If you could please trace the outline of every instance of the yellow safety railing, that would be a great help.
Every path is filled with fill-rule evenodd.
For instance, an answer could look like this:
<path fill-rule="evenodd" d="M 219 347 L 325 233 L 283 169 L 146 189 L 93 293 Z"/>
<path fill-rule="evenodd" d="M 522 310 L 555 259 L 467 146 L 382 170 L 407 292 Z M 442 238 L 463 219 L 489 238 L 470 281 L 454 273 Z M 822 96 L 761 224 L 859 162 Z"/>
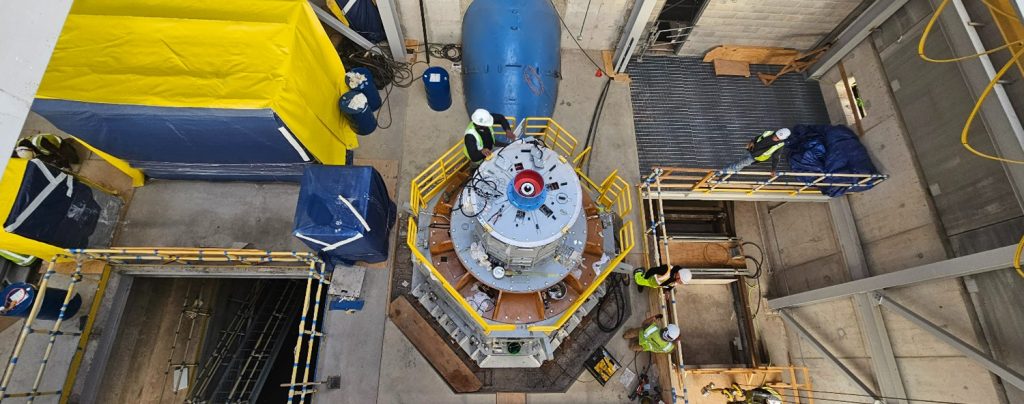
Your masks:
<path fill-rule="evenodd" d="M 590 148 L 579 154 L 574 154 L 579 141 L 555 121 L 549 118 L 526 118 L 523 124 L 523 135 L 541 138 L 546 146 L 556 151 L 564 162 L 574 164 L 579 177 L 595 194 L 597 204 L 607 211 L 613 210 L 625 221 L 619 232 L 619 254 L 610 261 L 605 269 L 553 326 L 529 326 L 527 330 L 550 333 L 561 327 L 596 289 L 635 246 L 633 223 L 625 220 L 633 208 L 630 185 L 614 171 L 598 185 L 579 169 L 579 163 L 589 152 Z M 417 245 L 418 226 L 415 219 L 430 200 L 446 187 L 453 178 L 470 163 L 462 150 L 462 142 L 458 142 L 411 181 L 410 202 L 413 214 L 408 223 L 408 232 L 406 241 L 416 261 L 429 270 L 433 278 L 437 280 L 451 297 L 468 313 L 486 335 L 494 331 L 508 331 L 516 329 L 515 324 L 490 323 L 479 314 L 436 268 Z M 493 127 L 494 134 L 506 134 L 500 127 Z M 510 118 L 510 123 L 514 126 L 516 121 Z"/>
<path fill-rule="evenodd" d="M 751 195 L 759 193 L 774 194 L 787 194 L 791 196 L 808 195 L 822 195 L 818 187 L 838 187 L 865 190 L 887 180 L 889 176 L 882 174 L 864 174 L 822 173 L 753 171 L 718 171 L 695 168 L 676 168 L 658 167 L 649 179 L 661 188 L 663 192 L 681 191 L 686 192 L 696 192 L 708 194 L 717 193 L 727 193 Z"/>
<path fill-rule="evenodd" d="M 294 351 L 295 355 L 289 385 L 288 402 L 305 402 L 309 396 L 315 393 L 320 382 L 311 380 L 311 365 L 315 340 L 323 335 L 318 329 L 319 309 L 328 284 L 324 263 L 312 252 L 277 252 L 258 250 L 242 249 L 180 248 L 134 248 L 86 249 L 69 249 L 66 253 L 50 262 L 36 293 L 37 298 L 17 340 L 12 356 L 0 381 L 0 401 L 6 398 L 27 397 L 29 402 L 40 396 L 60 395 L 60 403 L 68 402 L 93 329 L 93 322 L 96 317 L 107 286 L 111 269 L 109 265 L 105 266 L 90 308 L 85 328 L 78 336 L 77 349 L 65 376 L 62 391 L 40 391 L 41 382 L 58 336 L 65 335 L 76 335 L 59 331 L 66 308 L 76 292 L 75 286 L 83 278 L 83 265 L 85 261 L 93 260 L 126 265 L 150 262 L 187 265 L 198 262 L 215 262 L 230 265 L 238 264 L 251 265 L 284 265 L 307 270 L 306 292 Z M 75 265 L 59 317 L 50 330 L 39 330 L 33 328 L 51 277 L 57 273 L 57 261 L 62 259 L 74 260 Z M 8 392 L 19 358 L 30 336 L 39 332 L 50 335 L 30 391 L 14 393 Z M 299 367 L 304 368 L 300 380 Z M 301 353 L 305 350 L 304 360 Z"/>

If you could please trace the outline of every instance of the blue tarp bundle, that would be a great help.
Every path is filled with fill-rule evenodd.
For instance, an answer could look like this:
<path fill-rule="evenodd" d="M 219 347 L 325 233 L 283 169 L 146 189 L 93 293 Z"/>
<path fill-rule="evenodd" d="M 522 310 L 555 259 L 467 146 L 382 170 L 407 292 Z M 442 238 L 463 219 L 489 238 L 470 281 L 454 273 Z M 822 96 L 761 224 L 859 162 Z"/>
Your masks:
<path fill-rule="evenodd" d="M 396 206 L 390 198 L 382 177 L 374 168 L 365 166 L 327 166 L 315 165 L 307 168 L 302 178 L 293 234 L 322 255 L 325 260 L 347 262 L 363 261 L 371 263 L 387 261 L 389 249 L 389 233 L 396 220 Z"/>
<path fill-rule="evenodd" d="M 27 166 L 16 199 L 4 224 L 4 229 L 8 232 L 55 246 L 67 248 L 83 248 L 88 247 L 90 237 L 95 231 L 102 212 L 101 207 L 94 197 L 92 189 L 59 170 L 38 160 L 31 160 Z"/>
<path fill-rule="evenodd" d="M 856 135 L 850 128 L 840 125 L 796 125 L 792 129 L 792 135 L 786 142 L 789 155 L 790 171 L 835 174 L 879 174 L 873 164 L 868 153 Z M 822 193 L 831 197 L 837 197 L 849 192 L 863 192 L 873 187 L 866 185 L 851 187 L 818 187 Z M 834 183 L 842 182 L 855 183 L 860 179 L 850 178 L 834 177 L 827 180 Z"/>
<path fill-rule="evenodd" d="M 345 16 L 350 24 L 351 28 L 362 35 L 370 41 L 376 43 L 386 40 L 386 34 L 385 34 L 380 13 L 374 1 L 368 0 L 348 0 L 343 2 L 342 7 L 346 7 Z M 355 2 L 349 7 L 346 2 Z"/>

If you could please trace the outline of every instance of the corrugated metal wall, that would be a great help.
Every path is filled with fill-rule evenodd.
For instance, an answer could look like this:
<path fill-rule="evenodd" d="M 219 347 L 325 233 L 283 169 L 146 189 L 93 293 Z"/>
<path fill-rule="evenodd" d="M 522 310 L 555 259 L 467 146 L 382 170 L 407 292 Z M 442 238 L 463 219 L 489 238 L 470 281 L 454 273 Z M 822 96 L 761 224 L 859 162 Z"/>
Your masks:
<path fill-rule="evenodd" d="M 649 56 L 640 61 L 631 62 L 629 72 L 632 79 L 631 91 L 641 173 L 646 175 L 652 167 L 661 166 L 718 169 L 743 156 L 745 144 L 754 136 L 765 130 L 800 124 L 828 124 L 829 120 L 818 84 L 804 79 L 802 75 L 794 74 L 784 76 L 767 88 L 755 77 L 758 72 L 773 73 L 779 70 L 779 66 L 751 66 L 752 77 L 715 77 L 712 65 L 695 57 Z"/>

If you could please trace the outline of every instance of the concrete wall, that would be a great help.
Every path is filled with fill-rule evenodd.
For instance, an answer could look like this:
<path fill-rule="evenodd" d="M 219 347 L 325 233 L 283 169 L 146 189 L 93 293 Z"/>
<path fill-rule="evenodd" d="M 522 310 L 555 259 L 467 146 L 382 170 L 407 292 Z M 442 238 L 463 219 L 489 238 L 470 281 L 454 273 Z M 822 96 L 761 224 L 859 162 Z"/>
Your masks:
<path fill-rule="evenodd" d="M 686 55 L 701 55 L 711 48 L 724 44 L 732 44 L 786 47 L 804 50 L 810 48 L 821 38 L 831 32 L 862 0 L 778 0 L 774 1 L 754 0 L 710 0 L 687 42 L 680 52 Z"/>
<path fill-rule="evenodd" d="M 906 126 L 892 93 L 891 83 L 871 42 L 865 41 L 843 60 L 847 73 L 856 78 L 861 96 L 868 102 L 862 141 L 880 170 L 890 175 L 891 179 L 870 191 L 848 197 L 870 272 L 874 276 L 948 258 L 944 232 L 935 210 Z M 771 295 L 782 295 L 845 281 L 849 278 L 826 206 L 815 207 L 795 204 L 772 206 L 760 205 L 768 245 L 774 253 Z M 987 403 L 999 402 L 1002 394 L 987 371 L 918 327 L 883 309 L 882 312 L 908 399 Z M 871 357 L 851 298 L 792 309 L 791 314 L 869 385 L 874 385 Z M 972 303 L 960 280 L 943 280 L 887 291 L 892 298 L 976 347 L 985 347 L 984 339 L 978 332 Z M 777 341 L 768 344 L 771 352 L 785 351 L 792 362 L 810 367 L 816 390 L 856 393 L 857 389 L 828 362 L 794 332 L 786 329 L 785 347 Z M 837 68 L 825 74 L 820 83 L 833 123 L 847 123 L 836 85 L 841 79 Z M 769 314 L 757 324 L 765 336 L 779 332 L 778 319 Z M 815 225 L 798 224 L 794 221 L 812 221 Z"/>
<path fill-rule="evenodd" d="M 575 49 L 576 45 L 572 38 L 577 37 L 584 49 L 593 50 L 613 49 L 617 43 L 623 26 L 627 21 L 635 0 L 554 0 L 557 10 L 563 17 L 572 34 L 563 31 L 561 46 L 567 49 Z M 461 43 L 462 16 L 473 0 L 423 0 L 427 20 L 428 36 L 431 43 Z M 420 0 L 396 0 L 406 38 L 422 41 L 423 37 L 419 5 Z"/>

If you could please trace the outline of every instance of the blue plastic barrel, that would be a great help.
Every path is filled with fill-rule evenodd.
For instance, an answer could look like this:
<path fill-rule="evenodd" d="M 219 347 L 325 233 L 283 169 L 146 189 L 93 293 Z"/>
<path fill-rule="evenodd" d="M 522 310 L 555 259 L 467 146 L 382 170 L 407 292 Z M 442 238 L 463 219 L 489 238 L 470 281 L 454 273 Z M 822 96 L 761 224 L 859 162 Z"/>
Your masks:
<path fill-rule="evenodd" d="M 370 108 L 374 111 L 380 110 L 382 104 L 382 100 L 379 91 L 375 86 L 375 82 L 371 73 L 367 68 L 361 67 L 357 67 L 350 70 L 346 75 L 346 82 L 350 89 L 361 92 L 367 97 Z"/>
<path fill-rule="evenodd" d="M 470 115 L 478 108 L 521 119 L 528 117 L 551 117 L 556 104 L 561 65 L 560 52 L 561 28 L 557 13 L 549 0 L 475 0 L 469 6 L 464 16 L 462 29 L 463 47 L 463 84 L 467 111 Z"/>
<path fill-rule="evenodd" d="M 37 292 L 35 286 L 25 283 L 14 283 L 0 291 L 4 303 L 9 309 L 2 313 L 3 316 L 12 317 L 28 317 L 35 300 Z M 57 320 L 68 290 L 48 287 L 45 292 L 42 304 L 36 318 L 46 320 Z M 80 308 L 82 300 L 80 295 L 76 293 L 69 302 L 63 318 L 68 319 L 74 316 Z M 16 302 L 12 301 L 19 293 L 17 292 L 23 292 L 23 298 Z"/>
<path fill-rule="evenodd" d="M 377 127 L 377 121 L 375 116 L 369 105 L 369 101 L 365 94 L 354 90 L 346 93 L 339 99 L 339 107 L 342 113 L 348 117 L 356 133 L 360 135 L 370 135 Z"/>
<path fill-rule="evenodd" d="M 441 67 L 434 66 L 425 70 L 422 77 L 429 107 L 436 111 L 446 111 L 452 104 L 449 73 Z"/>

